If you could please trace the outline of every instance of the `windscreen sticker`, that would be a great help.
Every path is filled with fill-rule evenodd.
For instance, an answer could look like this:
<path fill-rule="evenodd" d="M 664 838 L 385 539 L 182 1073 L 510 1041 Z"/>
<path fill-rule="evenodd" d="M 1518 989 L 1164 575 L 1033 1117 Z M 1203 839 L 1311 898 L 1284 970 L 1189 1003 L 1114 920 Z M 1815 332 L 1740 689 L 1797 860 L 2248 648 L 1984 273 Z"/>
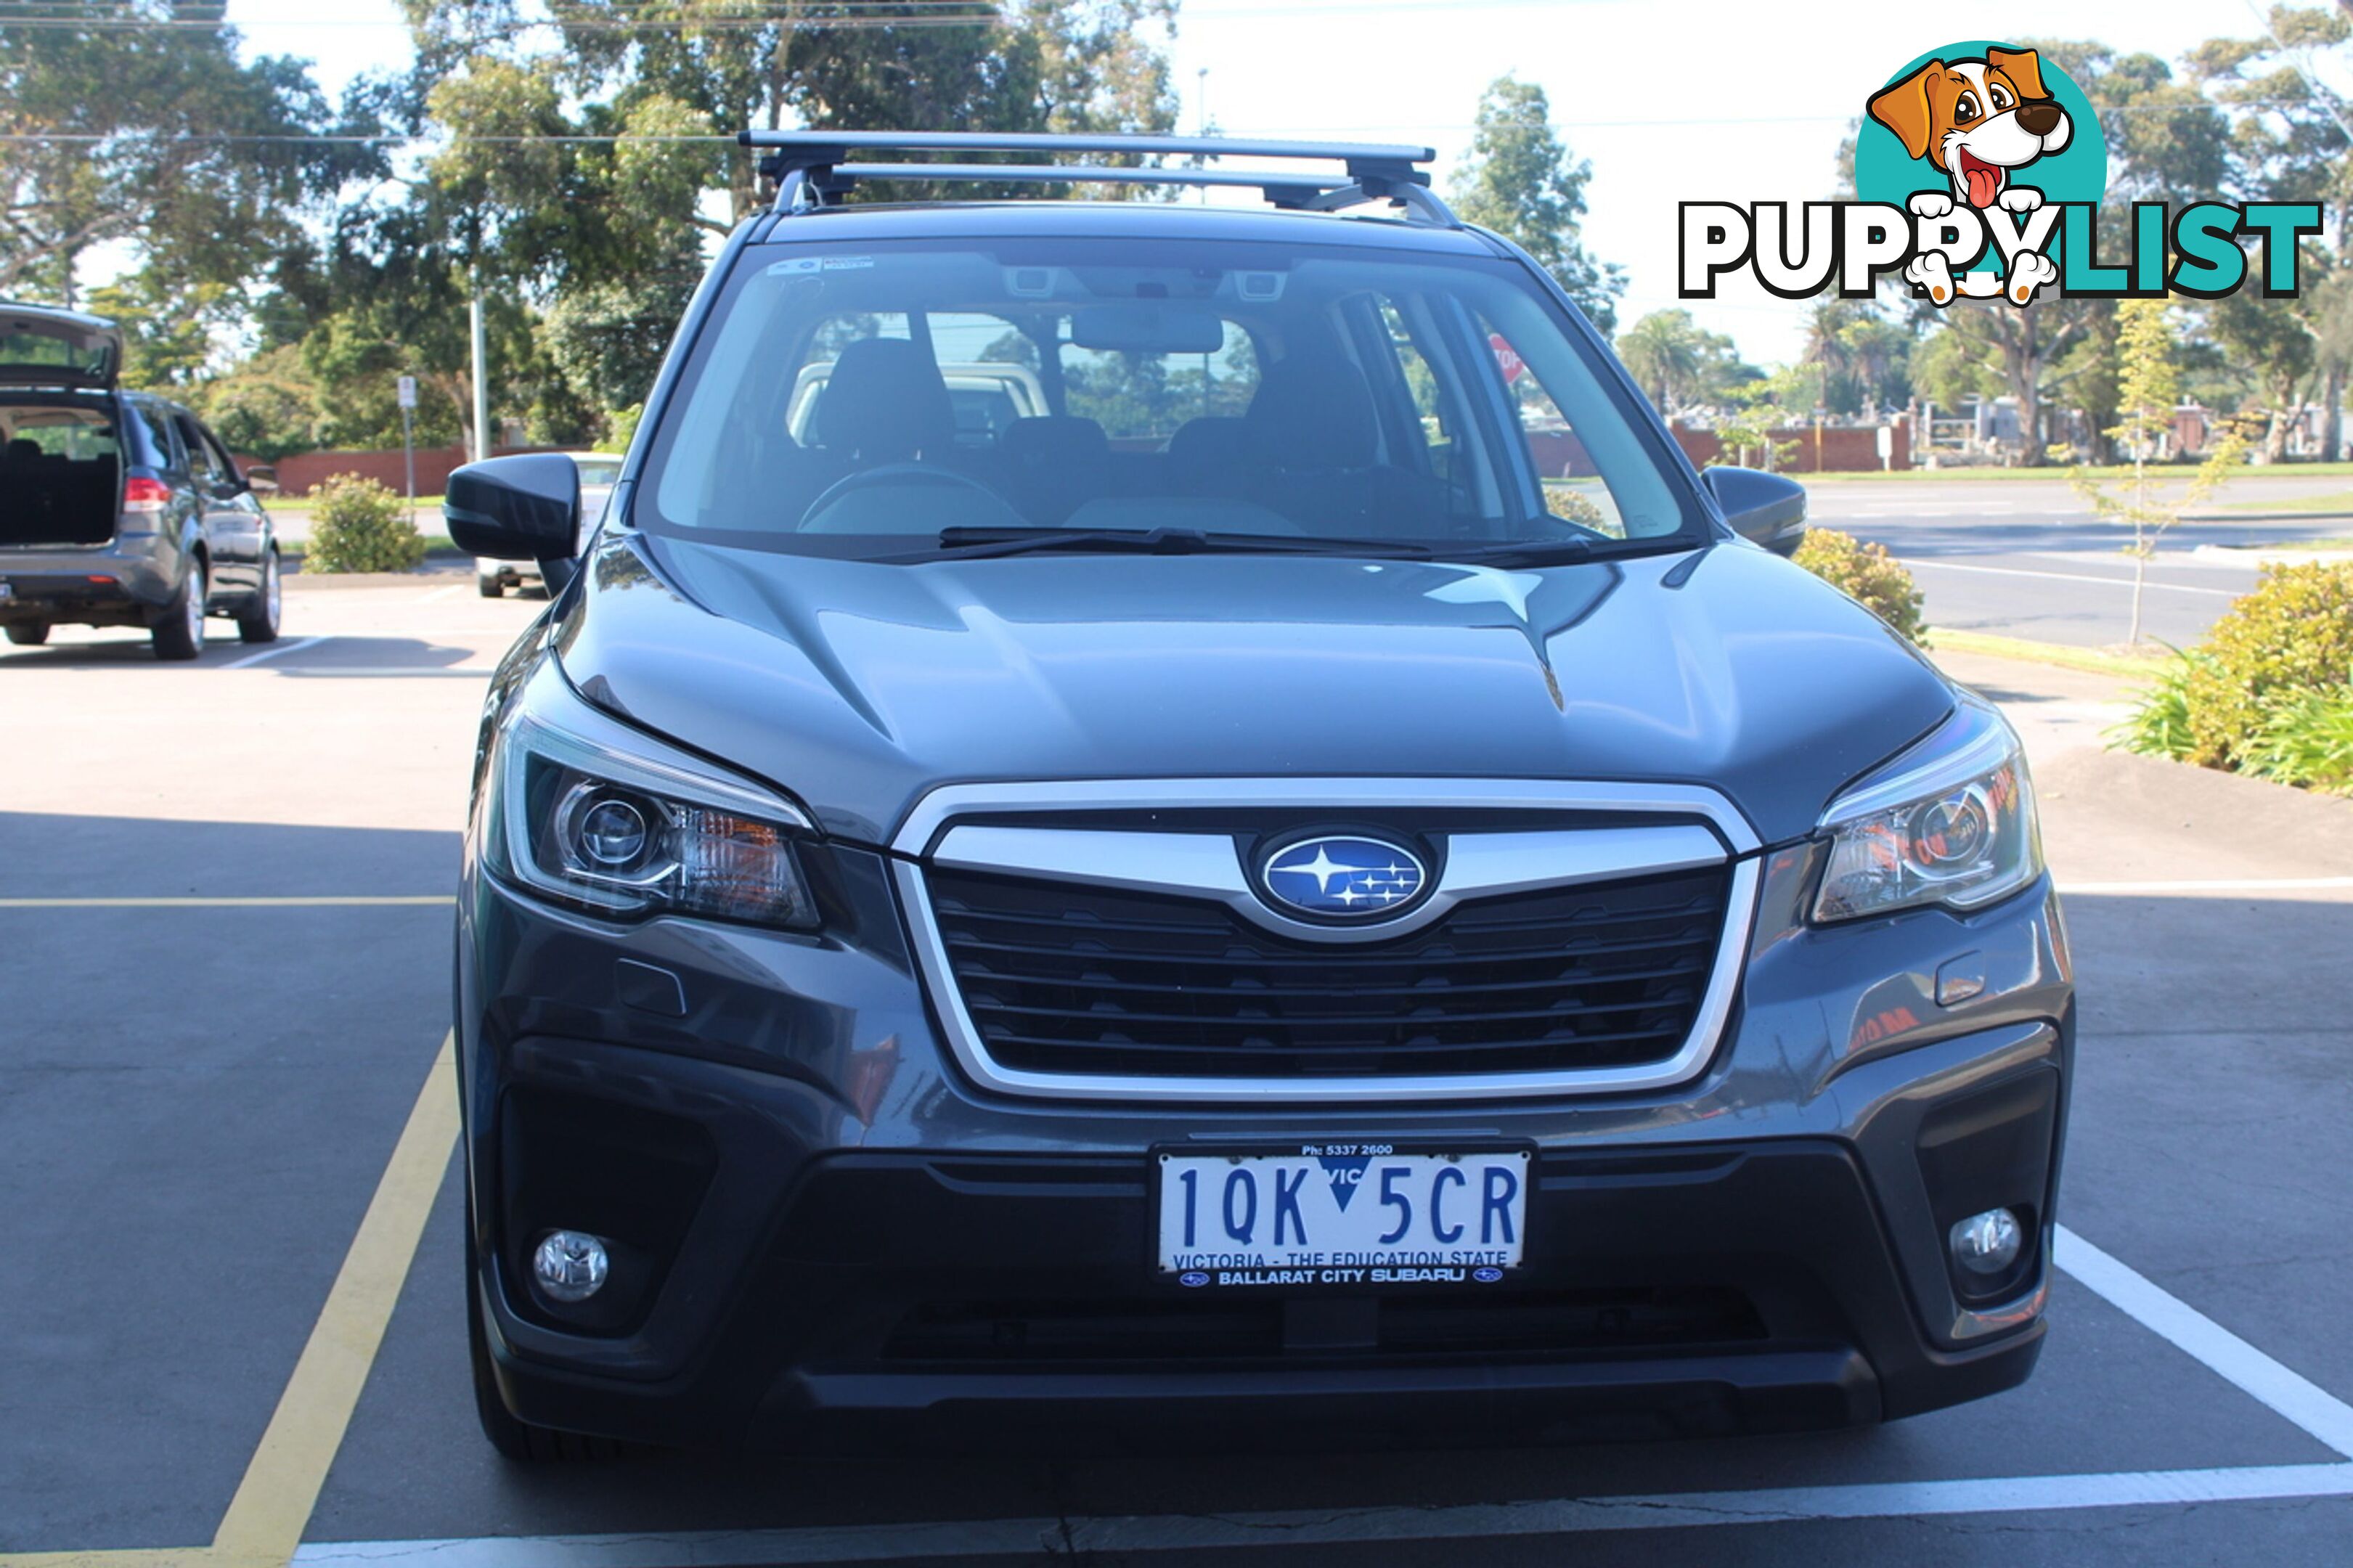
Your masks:
<path fill-rule="evenodd" d="M 825 256 L 793 258 L 772 264 L 766 270 L 767 276 L 806 274 L 870 268 L 875 265 L 872 256 Z"/>

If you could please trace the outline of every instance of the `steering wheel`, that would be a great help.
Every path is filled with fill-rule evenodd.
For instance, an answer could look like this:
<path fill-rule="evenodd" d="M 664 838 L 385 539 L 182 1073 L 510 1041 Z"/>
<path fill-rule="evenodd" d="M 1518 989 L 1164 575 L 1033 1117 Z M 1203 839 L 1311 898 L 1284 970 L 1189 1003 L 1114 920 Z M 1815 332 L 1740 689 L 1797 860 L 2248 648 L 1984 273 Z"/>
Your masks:
<path fill-rule="evenodd" d="M 1016 527 L 1024 521 L 1018 508 L 991 485 L 958 471 L 919 461 L 902 461 L 882 465 L 844 477 L 822 491 L 805 510 L 795 531 L 805 532 L 835 531 L 812 524 L 820 521 L 824 513 L 846 499 L 868 489 L 890 486 L 950 488 L 975 493 L 1007 514 Z M 923 526 L 865 531 L 936 533 L 936 523 Z"/>

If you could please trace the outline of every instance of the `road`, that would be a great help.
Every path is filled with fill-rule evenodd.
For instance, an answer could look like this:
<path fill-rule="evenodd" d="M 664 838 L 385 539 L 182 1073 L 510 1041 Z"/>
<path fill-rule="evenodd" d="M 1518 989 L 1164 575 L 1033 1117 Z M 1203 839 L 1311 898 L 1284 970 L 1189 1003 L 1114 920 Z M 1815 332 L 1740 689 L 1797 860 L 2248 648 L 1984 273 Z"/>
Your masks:
<path fill-rule="evenodd" d="M 2111 683 L 2044 667 L 1950 657 L 1952 668 L 2005 704 L 2035 750 L 2050 855 L 2068 893 L 2084 1006 L 2052 1334 L 2035 1380 L 2016 1393 L 1875 1430 L 1796 1438 L 1356 1452 L 1343 1432 L 1325 1448 L 1187 1455 L 670 1457 L 536 1472 L 502 1465 L 474 1431 L 464 1338 L 452 1088 L 442 1052 L 459 821 L 485 672 L 539 603 L 478 600 L 465 574 L 397 585 L 290 584 L 286 641 L 260 650 L 221 644 L 193 667 L 154 664 L 137 634 L 61 632 L 48 649 L 0 649 L 0 703 L 24 752 L 0 801 L 0 1568 L 659 1568 L 840 1562 L 1397 1567 L 1916 1562 L 1989 1568 L 2199 1563 L 2342 1566 L 2353 1530 L 2353 1351 L 2339 1324 L 2353 1273 L 2340 1147 L 2353 1104 L 2339 969 L 2353 942 L 2353 821 L 2340 805 L 2247 781 L 2084 749 L 2114 710 Z"/>
<path fill-rule="evenodd" d="M 2132 563 L 2122 552 L 2130 530 L 2101 521 L 2064 481 L 1918 480 L 1823 482 L 1809 491 L 1811 521 L 1884 545 L 1911 569 L 1924 592 L 1930 626 L 2093 647 L 2126 643 L 2130 625 Z M 2258 577 L 2255 564 L 2196 553 L 2197 547 L 2353 537 L 2353 519 L 2323 517 L 2250 518 L 2244 521 L 2186 522 L 2168 531 L 2149 568 L 2144 603 L 2144 637 L 2187 647 Z M 2286 500 L 2301 496 L 2353 491 L 2353 479 L 2252 478 L 2232 481 L 2213 501 Z"/>

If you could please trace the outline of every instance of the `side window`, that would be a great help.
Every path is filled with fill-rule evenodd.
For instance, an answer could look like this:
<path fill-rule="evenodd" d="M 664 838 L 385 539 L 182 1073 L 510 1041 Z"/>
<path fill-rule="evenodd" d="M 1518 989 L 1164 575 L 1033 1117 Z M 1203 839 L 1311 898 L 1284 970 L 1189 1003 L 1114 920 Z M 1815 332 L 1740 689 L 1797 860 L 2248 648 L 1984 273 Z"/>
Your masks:
<path fill-rule="evenodd" d="M 139 400 L 126 400 L 124 405 L 136 424 L 134 446 L 140 449 L 133 459 L 164 470 L 175 470 L 185 467 L 168 422 L 154 405 Z"/>
<path fill-rule="evenodd" d="M 199 425 L 196 428 L 201 438 L 201 447 L 206 454 L 212 465 L 221 478 L 231 482 L 237 482 L 240 477 L 236 462 L 217 437 L 209 429 Z"/>
<path fill-rule="evenodd" d="M 185 454 L 188 471 L 200 486 L 212 483 L 223 477 L 217 471 L 201 432 L 193 418 L 184 413 L 175 413 L 173 419 Z"/>
<path fill-rule="evenodd" d="M 1533 466 L 1543 479 L 1546 510 L 1554 516 L 1616 539 L 1628 536 L 1620 507 L 1573 426 L 1533 367 L 1523 360 L 1505 334 L 1482 317 L 1478 323 L 1493 355 L 1493 371 L 1504 382 L 1506 400 L 1515 411 Z"/>

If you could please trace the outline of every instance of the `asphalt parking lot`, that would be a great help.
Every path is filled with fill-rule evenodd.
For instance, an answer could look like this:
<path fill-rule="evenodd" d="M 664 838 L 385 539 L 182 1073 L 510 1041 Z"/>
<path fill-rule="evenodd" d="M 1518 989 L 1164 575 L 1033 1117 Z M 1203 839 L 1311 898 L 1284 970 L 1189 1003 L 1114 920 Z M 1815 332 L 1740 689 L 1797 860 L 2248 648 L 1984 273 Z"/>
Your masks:
<path fill-rule="evenodd" d="M 1955 657 L 1949 668 L 2005 702 L 2030 739 L 2079 964 L 2083 1020 L 2052 1337 L 2036 1379 L 2015 1394 L 1880 1429 L 1802 1438 L 1501 1450 L 1319 1452 L 824 1459 L 648 1457 L 569 1470 L 506 1468 L 475 1432 L 465 1352 L 447 1034 L 451 885 L 481 679 L 539 601 L 480 601 L 465 574 L 385 584 L 289 586 L 286 639 L 261 650 L 216 642 L 195 666 L 159 666 L 133 634 L 61 631 L 48 648 L 0 651 L 0 710 L 10 742 L 0 814 L 0 1567 L 413 1563 L 442 1568 L 621 1568 L 832 1562 L 1351 1563 L 2346 1563 L 2353 1552 L 2353 1345 L 2341 1328 L 2353 1275 L 2353 1185 L 2344 1175 L 2353 1074 L 2344 973 L 2353 947 L 2353 806 L 2093 750 L 2116 693 L 2104 680 L 2035 665 Z"/>

